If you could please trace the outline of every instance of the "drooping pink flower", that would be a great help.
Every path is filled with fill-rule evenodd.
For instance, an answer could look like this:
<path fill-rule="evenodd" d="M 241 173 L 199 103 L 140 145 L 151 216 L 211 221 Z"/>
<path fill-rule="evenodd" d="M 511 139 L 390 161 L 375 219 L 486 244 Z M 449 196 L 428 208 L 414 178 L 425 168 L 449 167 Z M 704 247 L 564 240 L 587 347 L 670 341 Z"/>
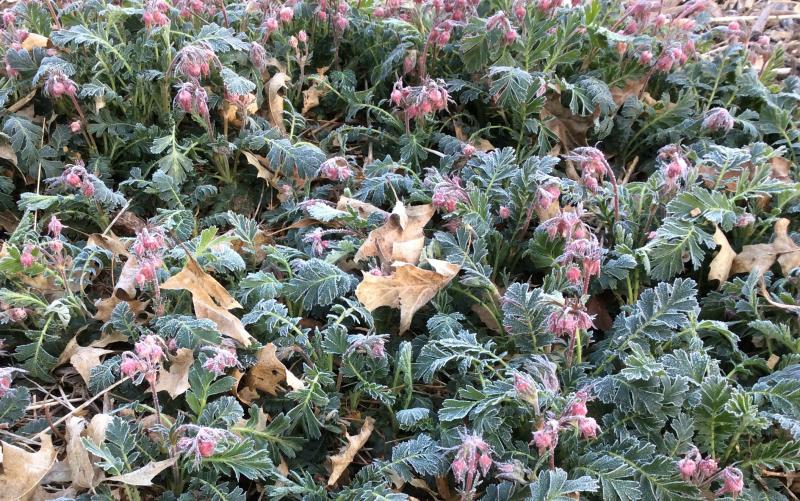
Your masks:
<path fill-rule="evenodd" d="M 462 488 L 463 492 L 472 492 L 473 488 L 481 482 L 481 478 L 487 475 L 493 464 L 492 453 L 492 448 L 479 435 L 475 434 L 461 433 L 461 443 L 456 449 L 458 451 L 451 466 L 456 481 Z"/>
<path fill-rule="evenodd" d="M 726 467 L 722 472 L 721 476 L 723 481 L 723 485 L 716 493 L 717 496 L 721 496 L 729 493 L 733 498 L 735 500 L 741 493 L 744 487 L 743 474 L 738 468 L 730 467 Z"/>
<path fill-rule="evenodd" d="M 57 238 L 60 236 L 63 229 L 63 225 L 58 218 L 54 215 L 52 215 L 50 220 L 48 224 L 48 231 L 53 238 Z"/>
<path fill-rule="evenodd" d="M 332 181 L 345 181 L 354 175 L 350 167 L 346 158 L 340 156 L 336 156 L 326 160 L 321 165 L 319 171 L 319 175 Z"/>
<path fill-rule="evenodd" d="M 82 129 L 82 124 L 80 120 L 75 120 L 70 123 L 69 127 L 71 132 L 76 134 L 79 133 Z"/>
<path fill-rule="evenodd" d="M 27 268 L 31 267 L 34 263 L 35 259 L 32 253 L 33 247 L 30 245 L 26 245 L 23 249 L 23 251 L 20 256 L 20 263 L 23 268 Z"/>
<path fill-rule="evenodd" d="M 677 462 L 678 469 L 683 480 L 688 481 L 692 478 L 695 473 L 697 469 L 697 463 L 692 459 L 687 457 L 680 460 Z"/>
<path fill-rule="evenodd" d="M 734 119 L 726 109 L 718 107 L 709 110 L 706 114 L 702 123 L 703 128 L 711 132 L 722 131 L 727 132 L 733 128 L 734 124 Z"/>
<path fill-rule="evenodd" d="M 216 346 L 210 345 L 203 348 L 205 350 L 213 352 L 213 356 L 207 358 L 203 365 L 204 368 L 217 376 L 223 375 L 228 369 L 241 366 L 236 356 L 235 349 L 231 346 Z"/>
<path fill-rule="evenodd" d="M 578 428 L 581 434 L 582 438 L 587 439 L 592 438 L 596 438 L 599 427 L 596 422 L 594 418 L 582 416 L 578 418 Z"/>

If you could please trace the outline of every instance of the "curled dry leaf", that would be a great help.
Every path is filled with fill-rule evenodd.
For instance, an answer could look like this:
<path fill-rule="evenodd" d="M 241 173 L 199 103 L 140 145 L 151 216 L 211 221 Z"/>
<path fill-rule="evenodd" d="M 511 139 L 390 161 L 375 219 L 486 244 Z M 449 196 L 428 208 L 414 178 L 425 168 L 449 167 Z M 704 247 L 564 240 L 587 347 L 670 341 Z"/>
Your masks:
<path fill-rule="evenodd" d="M 594 125 L 595 121 L 599 116 L 599 107 L 597 107 L 592 115 L 584 116 L 576 115 L 562 105 L 560 101 L 561 97 L 560 94 L 548 95 L 548 99 L 541 113 L 542 118 L 549 129 L 554 132 L 559 139 L 564 151 L 570 151 L 577 147 L 583 146 L 587 146 L 587 134 Z"/>
<path fill-rule="evenodd" d="M 272 395 L 277 395 L 277 388 L 280 383 L 285 381 L 288 386 L 294 390 L 302 389 L 305 384 L 283 365 L 276 355 L 277 348 L 273 343 L 269 343 L 259 350 L 257 361 L 255 365 L 249 369 L 245 378 L 245 385 L 249 392 L 244 394 L 247 398 L 252 397 L 254 389 Z"/>
<path fill-rule="evenodd" d="M 404 263 L 396 263 L 396 272 L 389 276 L 378 276 L 364 272 L 364 278 L 356 289 L 356 297 L 368 310 L 372 311 L 382 306 L 387 306 L 400 309 L 400 325 L 399 330 L 401 334 L 409 329 L 414 314 L 427 303 L 445 286 L 456 276 L 460 269 L 459 265 L 428 258 L 428 262 L 435 270 L 425 270 L 418 267 Z"/>
<path fill-rule="evenodd" d="M 18 164 L 17 157 L 15 152 L 11 145 L 7 142 L 3 142 L 0 146 L 0 160 L 5 160 L 11 163 L 15 168 Z"/>
<path fill-rule="evenodd" d="M 371 204 L 355 199 L 343 196 L 337 201 L 337 210 L 345 211 L 352 208 L 361 218 L 366 219 L 371 215 L 375 213 L 383 214 L 388 217 L 389 214 L 385 211 Z"/>
<path fill-rule="evenodd" d="M 194 361 L 193 350 L 186 348 L 179 348 L 176 355 L 172 358 L 169 370 L 167 370 L 162 366 L 159 372 L 158 378 L 156 386 L 156 391 L 165 391 L 174 399 L 188 390 L 190 386 L 189 381 L 189 372 Z"/>
<path fill-rule="evenodd" d="M 30 452 L 2 441 L 2 461 L 3 471 L 0 475 L 0 491 L 4 499 L 26 501 L 32 498 L 41 481 L 56 461 L 57 452 L 53 447 L 52 440 L 49 434 L 43 434 L 41 440 L 41 448 L 36 452 Z"/>
<path fill-rule="evenodd" d="M 800 247 L 788 235 L 789 220 L 785 218 L 779 218 L 774 225 L 774 238 L 773 243 L 748 245 L 744 246 L 741 251 L 735 258 L 732 265 L 731 274 L 749 273 L 755 269 L 760 275 L 769 270 L 777 260 L 784 275 L 788 275 L 791 270 L 800 265 Z"/>
<path fill-rule="evenodd" d="M 52 45 L 49 38 L 39 34 L 33 33 L 28 33 L 27 37 L 23 40 L 21 44 L 23 49 L 30 51 L 35 48 L 46 48 Z"/>
<path fill-rule="evenodd" d="M 108 322 L 112 315 L 114 309 L 120 302 L 127 302 L 131 308 L 131 310 L 136 317 L 145 312 L 145 311 L 150 301 L 142 301 L 136 300 L 124 301 L 115 296 L 103 299 L 98 299 L 95 303 L 96 312 L 93 316 L 94 319 L 104 322 Z"/>
<path fill-rule="evenodd" d="M 368 440 L 374 428 L 374 419 L 368 416 L 364 422 L 360 431 L 357 435 L 353 436 L 346 434 L 348 444 L 340 453 L 330 457 L 332 469 L 327 485 L 331 486 L 335 485 L 343 473 L 352 462 L 356 455 Z"/>
<path fill-rule="evenodd" d="M 114 296 L 123 301 L 132 301 L 136 295 L 136 276 L 139 270 L 138 262 L 135 257 L 128 252 L 127 246 L 114 236 L 98 234 L 91 234 L 87 240 L 87 245 L 93 245 L 111 251 L 115 258 L 122 258 L 126 260 L 123 266 L 114 288 Z"/>
<path fill-rule="evenodd" d="M 103 473 L 95 472 L 90 455 L 88 451 L 81 440 L 81 436 L 87 425 L 85 419 L 75 416 L 71 416 L 66 423 L 66 446 L 67 462 L 70 471 L 73 486 L 80 489 L 92 488 L 98 483 L 95 479 L 100 479 Z"/>
<path fill-rule="evenodd" d="M 719 251 L 710 264 L 708 276 L 708 280 L 717 280 L 721 286 L 728 278 L 730 274 L 731 268 L 737 255 L 729 243 L 724 233 L 717 227 L 713 236 L 714 241 L 719 247 Z"/>
<path fill-rule="evenodd" d="M 327 67 L 319 68 L 311 86 L 302 92 L 303 96 L 303 106 L 301 112 L 304 115 L 313 108 L 319 105 L 320 99 L 326 95 L 329 91 L 329 88 L 321 82 L 327 80 L 325 74 L 329 68 L 329 66 Z"/>
<path fill-rule="evenodd" d="M 267 84 L 267 91 L 269 111 L 269 121 L 272 126 L 278 128 L 284 135 L 286 131 L 283 121 L 283 116 L 284 98 L 281 92 L 287 85 L 291 78 L 285 72 L 278 72 L 271 78 Z"/>
<path fill-rule="evenodd" d="M 215 322 L 221 333 L 233 339 L 243 345 L 249 345 L 253 340 L 252 336 L 245 330 L 240 319 L 233 315 L 228 310 L 242 307 L 214 278 L 207 274 L 191 256 L 187 256 L 187 261 L 183 270 L 171 277 L 161 285 L 161 289 L 168 290 L 186 290 L 191 293 L 196 317 L 209 319 Z"/>
<path fill-rule="evenodd" d="M 231 389 L 231 393 L 237 397 L 242 403 L 248 406 L 256 399 L 259 397 L 258 391 L 245 385 L 240 388 L 243 379 L 247 380 L 246 374 L 237 369 L 236 369 L 230 374 L 234 379 L 234 383 Z"/>
<path fill-rule="evenodd" d="M 113 352 L 112 350 L 101 349 L 113 343 L 123 341 L 127 341 L 128 337 L 118 333 L 104 333 L 100 339 L 94 341 L 88 346 L 80 346 L 77 341 L 77 335 L 70 340 L 62 352 L 57 362 L 57 366 L 62 365 L 68 362 L 73 366 L 87 384 L 88 384 L 91 368 L 100 364 L 100 357 Z"/>
<path fill-rule="evenodd" d="M 357 262 L 367 257 L 378 256 L 385 268 L 397 261 L 413 264 L 418 264 L 424 245 L 424 236 L 423 229 L 436 211 L 431 204 L 410 207 L 406 208 L 402 202 L 398 201 L 384 226 L 372 230 L 353 258 Z"/>
<path fill-rule="evenodd" d="M 268 169 L 269 163 L 266 157 L 247 151 L 242 151 L 242 153 L 245 157 L 248 163 L 249 164 L 257 169 L 257 177 L 263 179 L 269 183 L 273 180 L 274 176 L 273 172 Z"/>
<path fill-rule="evenodd" d="M 150 463 L 143 467 L 125 474 L 108 478 L 107 481 L 120 482 L 128 485 L 139 486 L 150 486 L 154 477 L 174 464 L 177 458 L 173 458 L 162 461 L 154 462 Z"/>

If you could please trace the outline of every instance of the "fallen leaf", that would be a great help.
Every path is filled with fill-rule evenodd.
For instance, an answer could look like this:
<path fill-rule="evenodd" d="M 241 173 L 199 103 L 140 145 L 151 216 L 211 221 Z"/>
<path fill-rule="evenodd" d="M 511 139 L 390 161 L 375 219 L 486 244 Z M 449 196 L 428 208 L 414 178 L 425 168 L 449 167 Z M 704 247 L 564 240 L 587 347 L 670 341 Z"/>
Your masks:
<path fill-rule="evenodd" d="M 626 81 L 624 86 L 620 87 L 615 85 L 610 88 L 612 98 L 617 107 L 621 106 L 630 96 L 638 97 L 648 80 L 647 78 L 643 78 L 635 80 L 630 79 Z"/>
<path fill-rule="evenodd" d="M 245 95 L 236 96 L 242 99 L 242 103 L 238 104 L 228 99 L 225 99 L 220 113 L 223 119 L 237 127 L 243 127 L 243 122 L 242 115 L 240 112 L 240 107 L 244 107 L 245 101 L 247 104 L 245 111 L 247 115 L 254 115 L 258 110 L 258 106 L 255 94 L 250 93 Z"/>
<path fill-rule="evenodd" d="M 230 391 L 244 404 L 248 406 L 259 397 L 258 391 L 245 385 L 240 388 L 240 384 L 245 377 L 247 375 L 236 368 L 231 374 L 234 379 L 234 383 Z"/>
<path fill-rule="evenodd" d="M 474 312 L 485 326 L 491 330 L 498 333 L 502 333 L 503 331 L 502 327 L 489 309 L 489 308 L 480 303 L 473 303 L 470 309 Z"/>
<path fill-rule="evenodd" d="M 313 108 L 319 105 L 320 99 L 326 95 L 330 90 L 327 86 L 323 84 L 320 80 L 327 80 L 325 74 L 330 67 L 317 68 L 316 78 L 310 87 L 302 92 L 303 96 L 303 106 L 301 112 L 302 115 L 304 115 Z"/>
<path fill-rule="evenodd" d="M 271 395 L 277 395 L 277 388 L 280 383 L 285 381 L 293 390 L 303 389 L 304 383 L 288 370 L 282 362 L 277 358 L 276 354 L 277 348 L 273 343 L 269 343 L 259 350 L 257 361 L 255 365 L 249 369 L 245 378 L 245 385 L 250 391 L 255 390 L 265 392 Z"/>
<path fill-rule="evenodd" d="M 100 357 L 107 354 L 113 353 L 113 351 L 94 347 L 82 347 L 78 346 L 75 352 L 69 359 L 70 363 L 80 375 L 86 384 L 88 385 L 92 368 L 101 364 Z"/>
<path fill-rule="evenodd" d="M 278 128 L 281 133 L 285 135 L 286 131 L 283 121 L 283 116 L 284 98 L 280 91 L 285 88 L 290 80 L 290 78 L 285 72 L 278 72 L 271 78 L 267 84 L 267 91 L 269 111 L 269 120 L 272 126 Z"/>
<path fill-rule="evenodd" d="M 96 312 L 92 318 L 104 322 L 108 322 L 112 315 L 114 308 L 120 303 L 125 301 L 115 296 L 111 296 L 111 297 L 95 301 Z M 134 315 L 137 316 L 146 310 L 149 301 L 129 300 L 131 301 L 126 301 L 129 305 Z"/>
<path fill-rule="evenodd" d="M 269 163 L 267 159 L 261 155 L 257 155 L 248 151 L 242 151 L 248 163 L 257 168 L 257 177 L 266 180 L 269 184 L 275 175 L 268 168 Z"/>
<path fill-rule="evenodd" d="M 66 427 L 66 460 L 71 473 L 72 485 L 75 487 L 84 489 L 96 486 L 95 477 L 95 471 L 88 451 L 81 440 L 81 435 L 86 427 L 86 423 L 85 419 L 76 416 L 72 416 L 67 420 Z"/>
<path fill-rule="evenodd" d="M 594 125 L 595 121 L 599 116 L 599 107 L 597 107 L 592 115 L 584 116 L 573 114 L 569 109 L 562 106 L 560 101 L 561 97 L 559 93 L 553 95 L 549 95 L 541 114 L 542 119 L 546 127 L 556 134 L 564 151 L 570 151 L 577 147 L 587 145 L 587 133 Z"/>
<path fill-rule="evenodd" d="M 41 448 L 36 452 L 30 452 L 2 441 L 2 461 L 3 471 L 0 475 L 0 489 L 3 499 L 24 501 L 31 499 L 40 482 L 56 461 L 57 452 L 53 447 L 52 440 L 48 433 L 41 436 Z"/>
<path fill-rule="evenodd" d="M 15 168 L 18 164 L 17 161 L 17 157 L 15 152 L 9 143 L 3 141 L 3 144 L 0 144 L 0 159 L 5 160 L 11 163 Z"/>
<path fill-rule="evenodd" d="M 708 280 L 717 280 L 721 286 L 729 277 L 732 266 L 737 255 L 729 243 L 724 233 L 717 227 L 713 236 L 714 241 L 720 248 L 717 254 L 713 259 L 710 264 L 708 276 Z"/>
<path fill-rule="evenodd" d="M 789 182 L 791 181 L 791 162 L 785 158 L 779 157 L 773 157 L 770 159 L 771 171 L 770 176 L 775 179 L 780 181 Z"/>
<path fill-rule="evenodd" d="M 154 477 L 164 470 L 175 464 L 176 458 L 172 458 L 166 460 L 150 463 L 143 467 L 126 474 L 112 477 L 105 479 L 108 481 L 120 482 L 128 485 L 139 486 L 150 486 Z"/>
<path fill-rule="evenodd" d="M 747 245 L 743 247 L 741 252 L 735 258 L 732 265 L 731 274 L 746 273 L 756 270 L 762 274 L 770 269 L 777 259 L 783 274 L 786 275 L 794 268 L 800 266 L 800 247 L 788 235 L 788 227 L 791 220 L 784 218 L 779 218 L 774 225 L 774 233 L 775 237 L 772 243 Z"/>
<path fill-rule="evenodd" d="M 239 318 L 227 311 L 242 306 L 228 293 L 222 285 L 204 271 L 191 256 L 187 256 L 187 261 L 183 270 L 171 277 L 160 286 L 162 290 L 188 290 L 192 295 L 193 304 L 196 316 L 214 321 L 221 333 L 233 339 L 243 345 L 249 345 L 253 340 L 252 336 L 245 330 Z"/>
<path fill-rule="evenodd" d="M 105 442 L 106 430 L 108 426 L 113 419 L 113 416 L 103 413 L 94 415 L 90 421 L 86 429 L 85 435 L 93 441 L 97 446 Z"/>
<path fill-rule="evenodd" d="M 400 309 L 400 323 L 399 330 L 401 334 L 409 329 L 414 314 L 427 303 L 445 286 L 456 276 L 460 269 L 459 265 L 438 260 L 428 259 L 428 262 L 435 270 L 425 270 L 415 266 L 404 263 L 396 263 L 396 272 L 389 276 L 378 276 L 365 272 L 363 280 L 356 289 L 356 297 L 368 310 L 372 311 L 382 306 L 387 306 Z"/>
<path fill-rule="evenodd" d="M 372 214 L 377 213 L 382 214 L 388 217 L 389 214 L 385 211 L 371 204 L 355 199 L 343 196 L 339 198 L 336 209 L 344 211 L 348 209 L 353 209 L 361 218 L 366 219 Z"/>
<path fill-rule="evenodd" d="M 189 371 L 194 361 L 193 350 L 186 348 L 179 348 L 175 356 L 172 360 L 168 372 L 163 366 L 159 371 L 158 379 L 156 387 L 156 391 L 165 391 L 174 399 L 188 390 L 190 386 L 188 379 L 189 377 Z"/>
<path fill-rule="evenodd" d="M 34 33 L 28 33 L 27 37 L 23 40 L 21 44 L 23 49 L 29 51 L 35 48 L 46 48 L 50 44 L 50 40 L 45 36 Z"/>
<path fill-rule="evenodd" d="M 397 261 L 413 264 L 418 264 L 424 245 L 424 236 L 423 229 L 436 211 L 432 205 L 419 205 L 406 208 L 402 202 L 398 201 L 388 219 L 384 225 L 372 231 L 356 253 L 354 259 L 357 262 L 367 257 L 375 256 L 379 257 L 385 268 Z"/>
<path fill-rule="evenodd" d="M 365 420 L 359 433 L 353 436 L 345 434 L 348 444 L 340 453 L 330 457 L 332 471 L 327 483 L 329 487 L 335 485 L 343 473 L 352 462 L 356 455 L 365 444 L 373 432 L 374 426 L 374 419 L 368 416 Z"/>

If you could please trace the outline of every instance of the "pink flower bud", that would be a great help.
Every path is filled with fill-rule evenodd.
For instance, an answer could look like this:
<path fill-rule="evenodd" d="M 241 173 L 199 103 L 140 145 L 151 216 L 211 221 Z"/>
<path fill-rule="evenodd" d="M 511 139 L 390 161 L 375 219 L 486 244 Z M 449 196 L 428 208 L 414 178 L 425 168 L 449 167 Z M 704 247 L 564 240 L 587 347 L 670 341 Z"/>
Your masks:
<path fill-rule="evenodd" d="M 215 441 L 209 440 L 198 440 L 197 445 L 197 449 L 200 456 L 205 457 L 209 457 L 213 455 L 215 451 L 216 445 Z"/>
<path fill-rule="evenodd" d="M 711 458 L 707 458 L 700 461 L 698 465 L 698 469 L 700 473 L 705 477 L 709 477 L 713 475 L 718 471 L 718 467 L 717 462 Z"/>
<path fill-rule="evenodd" d="M 327 19 L 327 13 L 323 10 L 319 10 L 317 13 L 317 15 L 318 19 L 322 22 L 325 22 Z"/>
<path fill-rule="evenodd" d="M 455 479 L 462 479 L 466 472 L 467 466 L 464 460 L 458 458 L 453 461 L 451 466 Z"/>
<path fill-rule="evenodd" d="M 743 477 L 742 473 L 739 469 L 731 467 L 727 467 L 722 471 L 723 484 L 722 488 L 715 493 L 719 496 L 726 494 L 730 494 L 735 500 L 741 492 L 744 486 Z"/>
<path fill-rule="evenodd" d="M 292 8 L 288 7 L 282 7 L 279 12 L 279 17 L 281 21 L 281 22 L 286 23 L 290 22 L 293 18 L 294 12 Z"/>
<path fill-rule="evenodd" d="M 638 59 L 639 63 L 640 64 L 645 66 L 650 64 L 652 60 L 653 56 L 653 55 L 651 51 L 646 50 L 641 52 Z"/>
<path fill-rule="evenodd" d="M 693 459 L 689 458 L 686 458 L 679 460 L 677 465 L 679 471 L 682 478 L 686 481 L 690 480 L 692 476 L 693 476 L 697 469 L 697 464 Z"/>
<path fill-rule="evenodd" d="M 298 48 L 299 44 L 298 40 L 295 36 L 291 36 L 288 41 L 288 43 L 290 47 L 295 49 Z"/>
<path fill-rule="evenodd" d="M 20 257 L 20 263 L 23 268 L 27 268 L 31 267 L 34 263 L 34 257 L 32 254 L 30 246 L 26 246 L 23 251 Z"/>
<path fill-rule="evenodd" d="M 7 314 L 10 321 L 14 323 L 24 321 L 27 317 L 27 311 L 23 308 L 18 307 L 16 308 L 12 308 L 7 311 Z"/>
<path fill-rule="evenodd" d="M 479 457 L 478 462 L 479 466 L 484 476 L 487 474 L 493 463 L 491 457 L 487 454 L 483 454 Z"/>
<path fill-rule="evenodd" d="M 84 196 L 91 197 L 94 195 L 95 191 L 94 185 L 90 182 L 86 181 L 82 184 L 81 189 L 82 193 Z"/>
<path fill-rule="evenodd" d="M 734 119 L 726 109 L 717 107 L 708 111 L 702 123 L 703 128 L 709 131 L 714 132 L 722 130 L 722 131 L 726 132 L 732 129 L 734 125 Z"/>
<path fill-rule="evenodd" d="M 533 440 L 534 444 L 540 451 L 540 453 L 546 449 L 553 447 L 553 442 L 552 433 L 548 431 L 544 430 L 539 430 L 533 433 Z"/>
<path fill-rule="evenodd" d="M 124 376 L 129 377 L 134 375 L 139 372 L 140 366 L 139 361 L 134 358 L 124 358 L 120 365 L 120 371 Z"/>
<path fill-rule="evenodd" d="M 273 17 L 269 17 L 266 21 L 266 25 L 268 32 L 272 32 L 278 29 L 279 24 L 277 19 Z"/>
<path fill-rule="evenodd" d="M 74 120 L 74 121 L 70 123 L 69 127 L 72 133 L 78 133 L 82 130 L 82 125 L 80 121 L 78 120 Z"/>
<path fill-rule="evenodd" d="M 501 206 L 498 211 L 498 214 L 501 219 L 507 219 L 509 218 L 511 214 L 511 210 L 506 206 Z"/>
<path fill-rule="evenodd" d="M 596 438 L 599 427 L 596 422 L 594 418 L 586 417 L 580 417 L 578 421 L 578 427 L 582 437 L 585 439 Z"/>
<path fill-rule="evenodd" d="M 48 230 L 51 235 L 56 238 L 60 236 L 63 228 L 63 225 L 58 218 L 53 214 L 49 223 L 48 224 Z"/>
<path fill-rule="evenodd" d="M 342 14 L 337 14 L 334 20 L 334 24 L 336 29 L 340 32 L 344 32 L 347 27 L 348 27 L 349 23 L 348 19 L 341 15 Z"/>
<path fill-rule="evenodd" d="M 517 38 L 518 34 L 517 33 L 514 29 L 510 29 L 504 32 L 504 39 L 506 43 L 510 44 L 514 42 Z"/>
<path fill-rule="evenodd" d="M 297 36 L 300 42 L 305 43 L 307 43 L 308 37 L 307 33 L 303 30 L 301 30 L 298 34 Z"/>
<path fill-rule="evenodd" d="M 470 157 L 476 153 L 476 147 L 470 144 L 467 144 L 463 146 L 462 150 L 462 154 L 467 157 Z"/>
<path fill-rule="evenodd" d="M 80 176 L 74 173 L 68 173 L 65 180 L 68 185 L 74 188 L 76 188 L 80 186 L 82 181 L 81 180 Z"/>
<path fill-rule="evenodd" d="M 581 270 L 577 267 L 573 266 L 568 269 L 566 273 L 566 276 L 569 282 L 573 284 L 578 284 L 582 282 Z"/>

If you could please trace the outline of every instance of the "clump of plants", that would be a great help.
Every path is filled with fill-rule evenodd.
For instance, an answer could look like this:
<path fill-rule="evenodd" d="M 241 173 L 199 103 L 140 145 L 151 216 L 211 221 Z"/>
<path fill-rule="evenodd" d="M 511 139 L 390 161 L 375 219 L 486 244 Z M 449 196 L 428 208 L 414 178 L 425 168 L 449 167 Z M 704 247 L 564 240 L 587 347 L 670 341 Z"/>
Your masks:
<path fill-rule="evenodd" d="M 0 333 L 0 427 L 3 495 L 13 499 L 158 500 L 329 499 L 602 500 L 797 499 L 800 463 L 800 256 L 798 175 L 800 79 L 781 72 L 783 49 L 744 23 L 718 23 L 708 1 L 419 0 L 242 2 L 222 0 L 24 0 L 2 10 L 0 88 Z"/>

